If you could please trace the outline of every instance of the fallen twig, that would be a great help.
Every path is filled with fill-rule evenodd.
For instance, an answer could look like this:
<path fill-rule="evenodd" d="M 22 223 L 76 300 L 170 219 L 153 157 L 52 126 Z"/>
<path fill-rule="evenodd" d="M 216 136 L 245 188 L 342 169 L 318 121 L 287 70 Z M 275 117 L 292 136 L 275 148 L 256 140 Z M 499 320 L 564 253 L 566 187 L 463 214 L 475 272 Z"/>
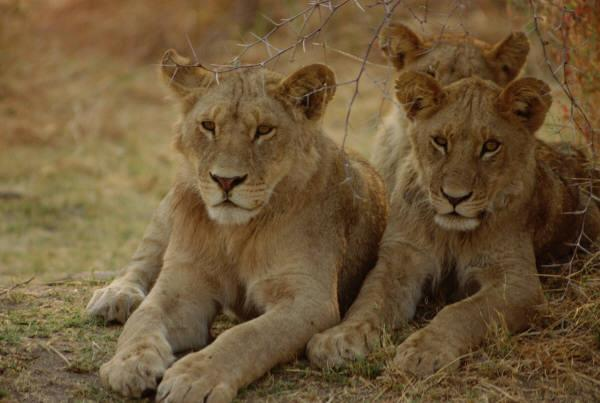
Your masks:
<path fill-rule="evenodd" d="M 50 344 L 49 343 L 43 344 L 45 343 L 38 342 L 39 345 L 43 348 L 50 353 L 54 353 L 62 360 L 67 364 L 67 367 L 71 367 L 71 363 L 66 356 L 65 356 L 58 350 Z"/>
<path fill-rule="evenodd" d="M 19 287 L 20 287 L 24 286 L 30 283 L 35 277 L 36 276 L 33 276 L 27 280 L 20 283 L 18 283 L 9 288 L 2 291 L 0 291 L 0 296 L 4 295 L 10 292 Z"/>

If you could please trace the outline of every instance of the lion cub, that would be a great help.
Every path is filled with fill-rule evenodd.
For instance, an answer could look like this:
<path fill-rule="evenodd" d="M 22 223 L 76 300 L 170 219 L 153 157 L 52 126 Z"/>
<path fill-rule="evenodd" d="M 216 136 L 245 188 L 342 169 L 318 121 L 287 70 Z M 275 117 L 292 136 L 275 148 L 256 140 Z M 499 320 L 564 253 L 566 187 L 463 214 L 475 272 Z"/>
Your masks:
<path fill-rule="evenodd" d="M 127 273 L 92 299 L 89 310 L 106 317 L 125 319 L 135 298 L 144 299 L 126 323 L 114 357 L 100 368 L 102 383 L 125 396 L 139 396 L 146 390 L 157 389 L 157 401 L 230 401 L 239 389 L 302 350 L 312 335 L 336 324 L 356 295 L 365 276 L 374 265 L 387 216 L 387 198 L 382 180 L 367 163 L 340 150 L 320 129 L 320 119 L 335 90 L 334 73 L 324 65 L 308 65 L 286 78 L 268 70 L 241 70 L 220 74 L 217 81 L 214 74 L 169 51 L 162 60 L 162 73 L 184 107 L 174 144 L 183 157 L 182 168 L 170 194 L 165 198 Z M 223 332 L 209 345 L 211 324 L 216 315 L 226 308 L 247 321 Z M 175 352 L 198 350 L 175 362 Z M 142 297 L 159 275 L 146 298 Z"/>
<path fill-rule="evenodd" d="M 518 75 L 526 60 L 530 48 L 526 35 L 522 32 L 511 33 L 504 40 L 492 45 L 466 35 L 444 34 L 423 38 L 404 25 L 400 24 L 391 24 L 382 31 L 379 39 L 380 47 L 385 55 L 399 72 L 408 71 L 422 72 L 435 78 L 443 85 L 447 85 L 467 77 L 476 76 L 493 81 L 503 87 Z M 394 105 L 394 109 L 385 119 L 375 138 L 371 161 L 384 180 L 390 197 L 395 186 L 399 162 L 408 154 L 410 145 L 406 132 L 409 121 L 400 105 Z"/>
<path fill-rule="evenodd" d="M 383 237 L 377 265 L 368 275 L 357 299 L 340 325 L 313 337 L 307 348 L 310 360 L 319 365 L 338 365 L 349 359 L 362 356 L 375 344 L 383 327 L 396 328 L 412 318 L 426 283 L 440 290 L 443 282 L 452 291 L 446 295 L 453 303 L 441 310 L 427 326 L 411 335 L 398 347 L 393 365 L 421 377 L 458 363 L 460 356 L 479 345 L 490 326 L 503 324 L 513 333 L 524 329 L 545 302 L 535 265 L 567 252 L 578 238 L 596 240 L 600 230 L 600 213 L 590 194 L 577 186 L 576 178 L 591 178 L 585 157 L 578 151 L 536 139 L 533 135 L 542 124 L 551 103 L 550 89 L 544 82 L 531 78 L 517 79 L 504 89 L 478 78 L 465 79 L 446 87 L 424 73 L 406 72 L 397 79 L 397 96 L 410 121 L 407 132 L 411 143 L 410 155 L 403 161 L 396 191 L 392 197 L 390 219 Z M 586 210 L 586 214 L 572 214 Z"/>

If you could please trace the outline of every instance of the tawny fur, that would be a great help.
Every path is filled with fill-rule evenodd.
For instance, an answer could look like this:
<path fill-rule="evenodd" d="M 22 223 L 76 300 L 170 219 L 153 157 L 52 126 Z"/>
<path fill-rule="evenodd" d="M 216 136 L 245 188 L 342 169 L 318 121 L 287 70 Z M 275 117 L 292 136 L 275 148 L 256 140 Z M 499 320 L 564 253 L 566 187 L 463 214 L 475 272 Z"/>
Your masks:
<path fill-rule="evenodd" d="M 230 401 L 238 390 L 303 350 L 311 336 L 336 324 L 354 299 L 366 274 L 375 264 L 377 249 L 387 218 L 387 198 L 382 180 L 367 163 L 340 150 L 320 129 L 320 118 L 335 89 L 334 74 L 324 65 L 307 66 L 286 78 L 266 70 L 243 70 L 221 74 L 217 84 L 213 74 L 200 67 L 186 67 L 186 60 L 169 51 L 162 62 L 164 76 L 182 102 L 183 115 L 175 141 L 176 149 L 183 155 L 183 164 L 173 188 L 161 204 L 142 243 L 124 275 L 95 294 L 88 307 L 90 313 L 126 322 L 114 357 L 99 370 L 103 384 L 126 396 L 139 396 L 146 390 L 157 389 L 157 401 Z M 232 311 L 245 322 L 225 331 L 209 344 L 211 322 L 223 310 Z M 242 183 L 229 192 L 229 202 L 214 177 L 246 177 Z M 199 349 L 175 362 L 175 352 Z M 262 136 L 255 135 L 260 125 L 274 128 Z M 127 315 L 141 302 L 139 306 L 127 321 Z"/>
<path fill-rule="evenodd" d="M 320 366 L 339 365 L 368 353 L 377 344 L 382 328 L 396 328 L 411 319 L 425 289 L 444 290 L 449 305 L 442 309 L 427 326 L 408 337 L 397 349 L 394 366 L 420 376 L 426 376 L 444 367 L 458 366 L 460 356 L 480 345 L 490 327 L 505 326 L 511 333 L 523 330 L 546 304 L 535 265 L 554 261 L 559 257 L 568 258 L 583 229 L 582 240 L 596 240 L 600 230 L 600 217 L 597 206 L 585 188 L 578 187 L 576 178 L 592 178 L 584 153 L 565 144 L 548 144 L 535 138 L 534 133 L 542 123 L 551 102 L 548 85 L 539 80 L 526 78 L 515 81 L 503 90 L 489 81 L 469 77 L 444 88 L 432 78 L 420 73 L 409 72 L 401 75 L 397 84 L 397 96 L 411 118 L 408 131 L 411 147 L 396 183 L 397 191 L 392 195 L 390 219 L 382 240 L 377 265 L 367 277 L 359 295 L 341 324 L 312 338 L 307 348 L 310 361 Z M 454 206 L 443 193 L 462 200 Z"/>
<path fill-rule="evenodd" d="M 474 76 L 493 81 L 502 86 L 505 85 L 517 76 L 525 62 L 529 51 L 529 44 L 524 32 L 510 33 L 506 38 L 494 45 L 489 44 L 467 35 L 445 34 L 422 38 L 403 24 L 394 24 L 385 28 L 380 36 L 380 46 L 383 52 L 398 71 L 416 71 L 431 75 L 445 86 L 464 78 Z M 406 134 L 407 126 L 409 122 L 401 106 L 394 104 L 393 109 L 385 119 L 376 136 L 373 148 L 371 161 L 384 180 L 390 196 L 393 192 L 397 170 L 401 161 L 409 154 L 410 143 Z"/>

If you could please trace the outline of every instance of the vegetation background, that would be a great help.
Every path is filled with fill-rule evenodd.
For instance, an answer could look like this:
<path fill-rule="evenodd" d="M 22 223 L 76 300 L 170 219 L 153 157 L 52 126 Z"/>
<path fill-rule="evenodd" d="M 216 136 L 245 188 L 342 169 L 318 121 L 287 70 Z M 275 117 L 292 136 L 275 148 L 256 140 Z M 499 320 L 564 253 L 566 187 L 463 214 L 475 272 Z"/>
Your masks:
<path fill-rule="evenodd" d="M 285 73 L 310 62 L 325 62 L 335 69 L 340 86 L 324 120 L 324 130 L 341 144 L 368 156 L 376 128 L 392 101 L 388 92 L 395 73 L 371 42 L 384 17 L 384 9 L 398 3 L 392 0 L 143 0 L 0 0 L 0 401 L 121 401 L 100 386 L 96 375 L 99 365 L 112 354 L 120 328 L 86 318 L 83 309 L 93 289 L 108 281 L 133 253 L 155 206 L 168 189 L 178 161 L 171 147 L 171 128 L 177 117 L 177 107 L 159 80 L 157 63 L 165 49 L 173 47 L 206 65 L 229 65 L 242 52 L 241 65 L 270 61 L 266 66 Z M 586 257 L 579 249 L 570 261 L 541 270 L 551 310 L 534 328 L 513 337 L 493 328 L 489 344 L 471 354 L 457 373 L 442 372 L 420 382 L 383 370 L 393 351 L 392 345 L 428 320 L 438 307 L 424 307 L 422 316 L 407 328 L 390 331 L 382 348 L 367 359 L 341 371 L 316 371 L 302 359 L 277 368 L 241 393 L 239 400 L 303 401 L 448 400 L 473 401 L 600 400 L 600 278 L 596 253 Z M 547 80 L 554 88 L 555 103 L 541 135 L 549 141 L 565 140 L 588 143 L 598 150 L 600 90 L 600 4 L 597 0 L 539 1 L 407 0 L 396 5 L 392 19 L 405 22 L 419 33 L 461 32 L 495 43 L 513 30 L 525 30 L 533 47 L 525 73 Z M 232 324 L 223 318 L 214 329 L 215 333 Z"/>

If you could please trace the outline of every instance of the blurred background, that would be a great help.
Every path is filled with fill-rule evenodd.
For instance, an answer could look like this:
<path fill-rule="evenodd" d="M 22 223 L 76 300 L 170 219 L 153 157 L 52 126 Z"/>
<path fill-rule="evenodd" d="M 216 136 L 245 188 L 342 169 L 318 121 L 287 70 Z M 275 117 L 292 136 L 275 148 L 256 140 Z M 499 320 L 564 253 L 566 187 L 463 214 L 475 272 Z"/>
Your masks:
<path fill-rule="evenodd" d="M 170 144 L 178 111 L 158 77 L 158 61 L 166 48 L 173 48 L 208 67 L 266 62 L 268 67 L 285 73 L 310 62 L 328 63 L 334 69 L 341 84 L 324 120 L 325 131 L 336 140 L 368 157 L 371 143 L 381 118 L 389 107 L 389 85 L 395 74 L 372 39 L 391 1 L 359 0 L 315 1 L 293 0 L 102 0 L 0 0 L 0 286 L 34 276 L 36 280 L 53 281 L 87 275 L 103 278 L 125 265 L 139 240 L 155 206 L 168 189 L 178 160 Z M 392 19 L 406 23 L 419 33 L 460 32 L 494 43 L 513 30 L 525 30 L 533 46 L 525 73 L 547 80 L 553 87 L 556 100 L 542 135 L 551 140 L 567 139 L 592 143 L 599 113 L 591 106 L 600 104 L 599 86 L 600 59 L 597 42 L 600 19 L 596 1 L 421 1 L 403 1 L 395 10 Z"/>

